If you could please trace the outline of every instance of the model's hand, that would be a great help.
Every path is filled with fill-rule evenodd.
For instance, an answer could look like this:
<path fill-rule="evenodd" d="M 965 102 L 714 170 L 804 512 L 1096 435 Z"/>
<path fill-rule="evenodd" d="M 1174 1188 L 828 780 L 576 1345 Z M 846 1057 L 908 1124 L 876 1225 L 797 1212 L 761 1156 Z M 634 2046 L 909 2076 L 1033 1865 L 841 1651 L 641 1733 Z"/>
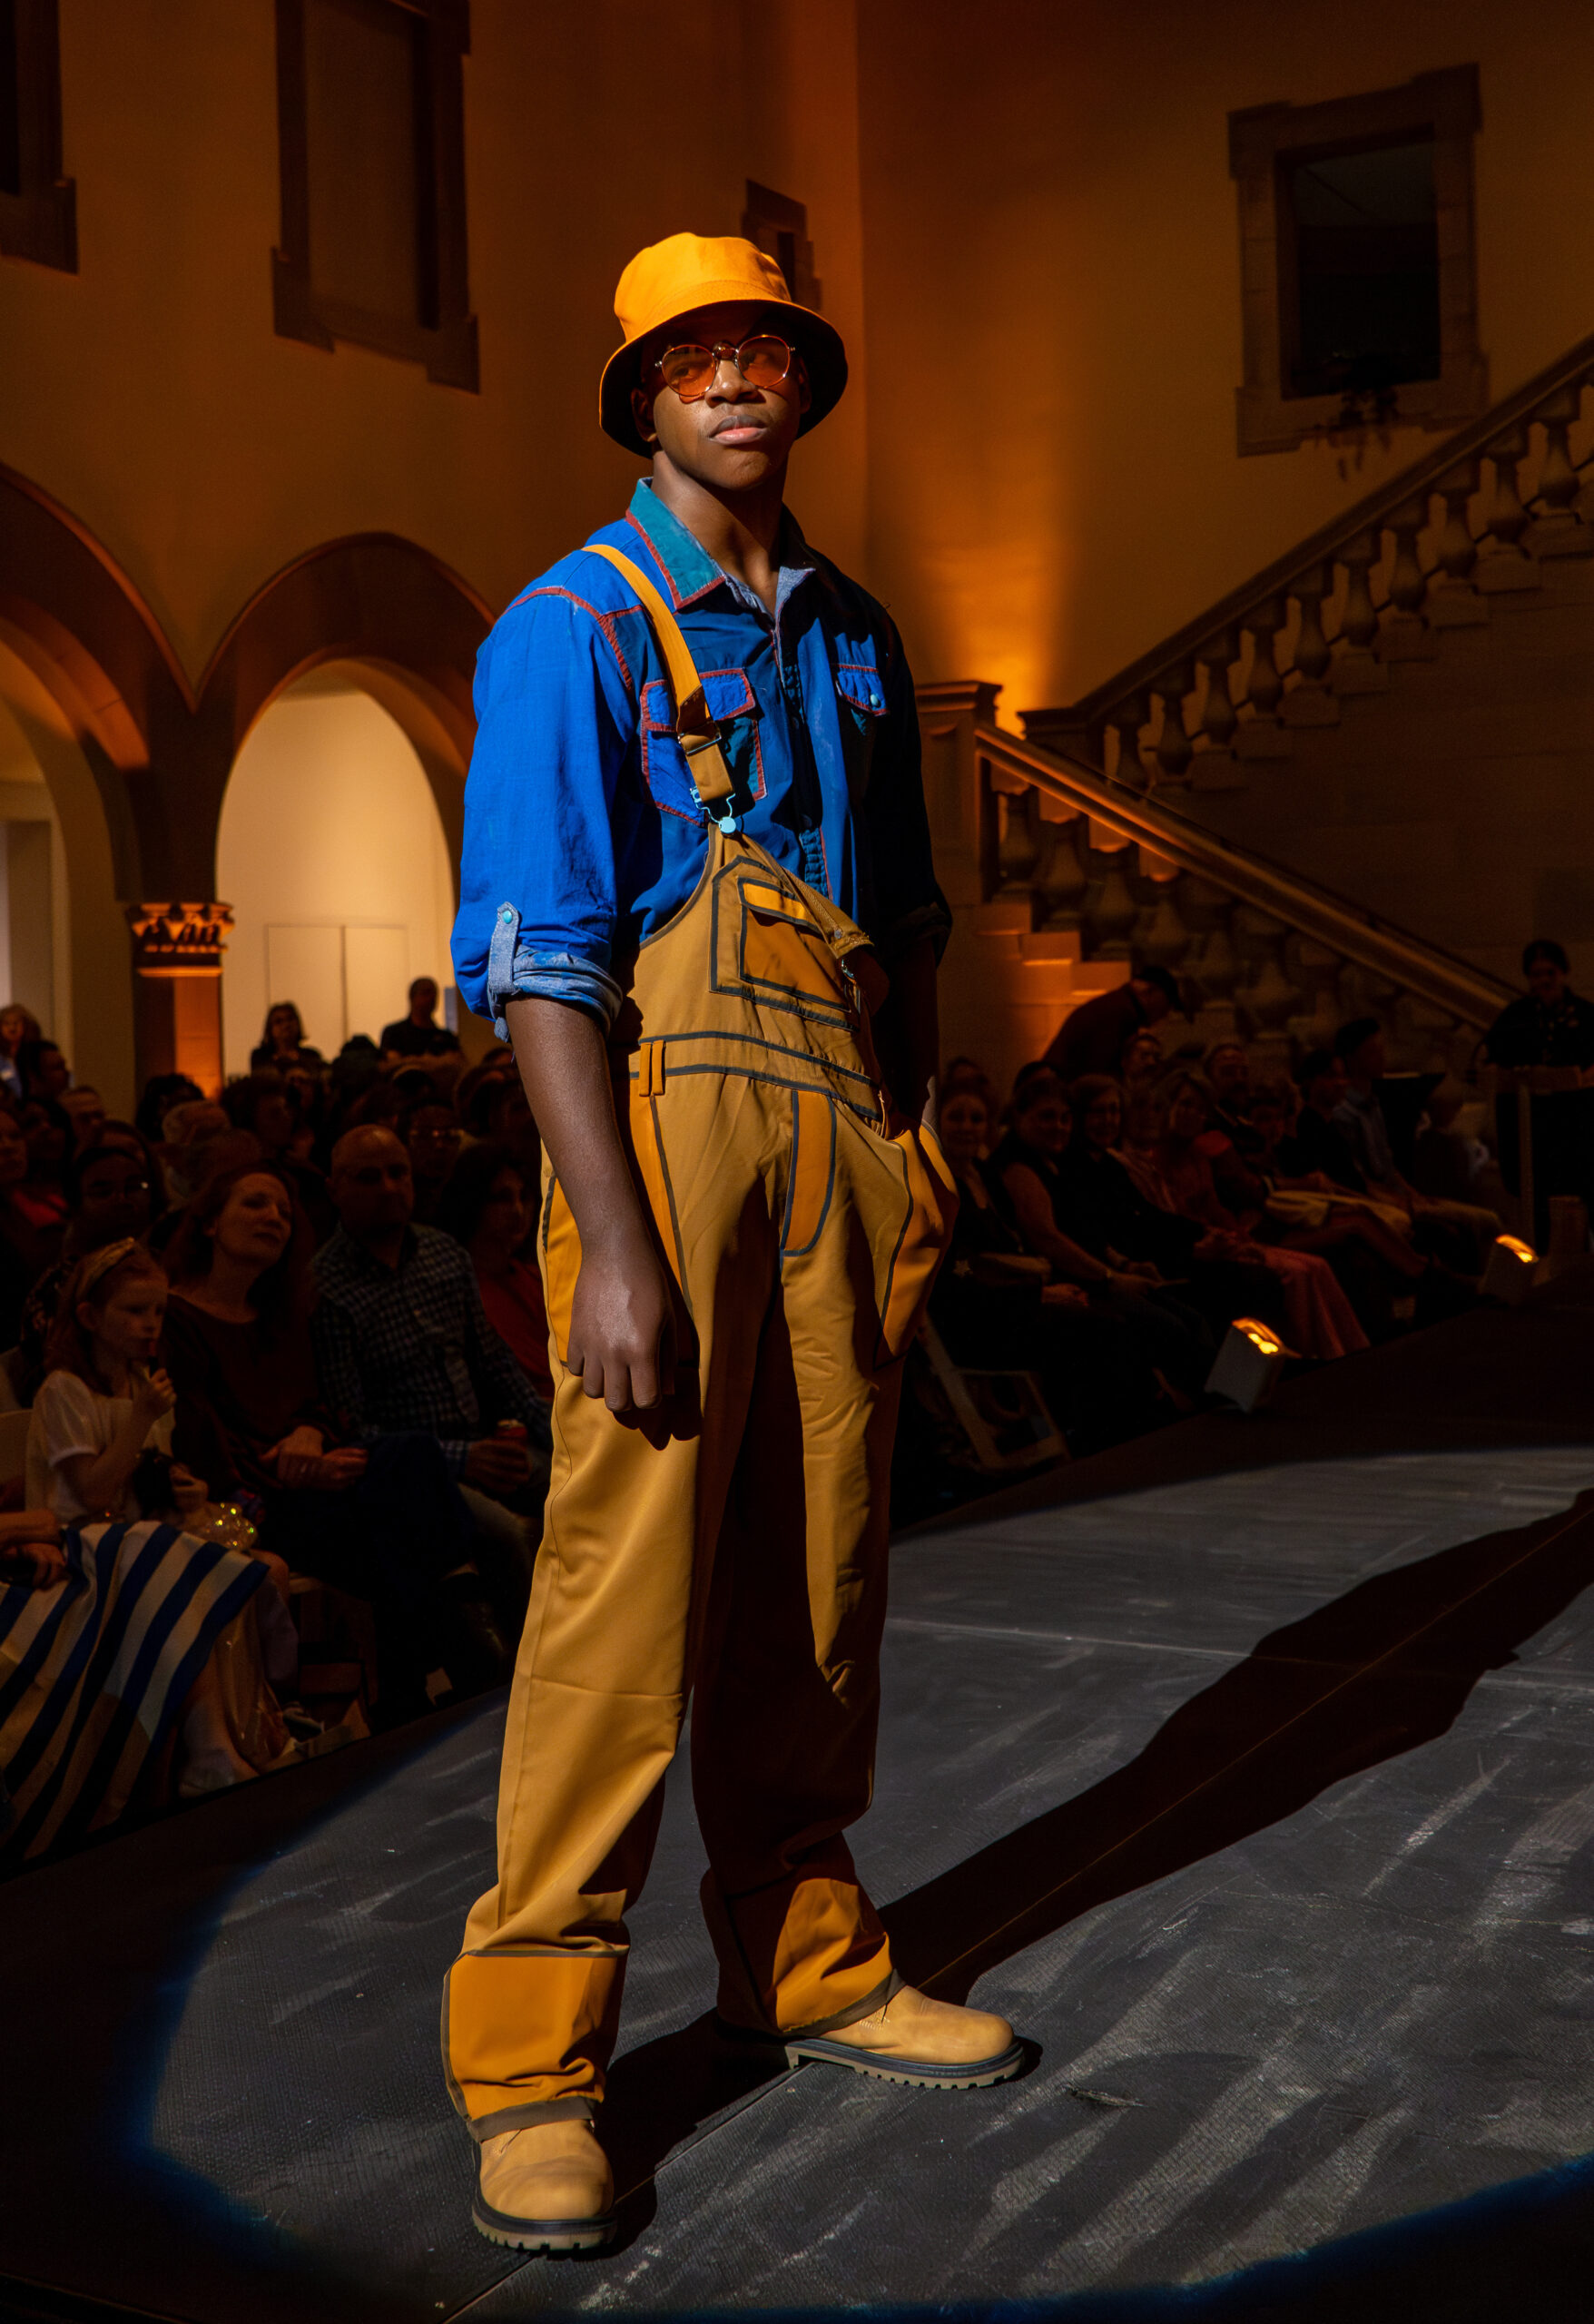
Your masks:
<path fill-rule="evenodd" d="M 464 1469 L 464 1481 L 489 1494 L 507 1494 L 517 1491 L 529 1481 L 529 1457 L 525 1443 L 513 1439 L 492 1436 L 471 1443 Z"/>
<path fill-rule="evenodd" d="M 611 1411 L 650 1410 L 673 1393 L 675 1354 L 673 1303 L 668 1277 L 654 1247 L 639 1226 L 584 1251 L 574 1297 L 566 1362 L 568 1371 L 581 1377 L 586 1396 L 603 1399 Z"/>

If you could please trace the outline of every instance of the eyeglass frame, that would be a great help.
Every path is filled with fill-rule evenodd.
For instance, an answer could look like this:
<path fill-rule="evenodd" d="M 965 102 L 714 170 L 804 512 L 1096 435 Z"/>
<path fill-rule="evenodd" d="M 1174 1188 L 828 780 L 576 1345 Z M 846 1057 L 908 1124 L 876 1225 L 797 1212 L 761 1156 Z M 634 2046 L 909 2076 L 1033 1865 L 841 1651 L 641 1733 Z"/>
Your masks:
<path fill-rule="evenodd" d="M 668 388 L 683 404 L 704 400 L 716 379 L 723 360 L 729 356 L 743 385 L 757 385 L 748 379 L 740 359 L 742 350 L 755 340 L 771 340 L 786 350 L 787 363 L 781 376 L 782 385 L 792 379 L 793 366 L 802 360 L 800 350 L 777 331 L 752 331 L 738 341 L 683 341 L 664 349 L 650 361 L 641 377 L 644 382 L 662 373 L 663 365 L 670 355 L 687 347 L 704 347 L 712 363 L 708 381 L 697 394 L 683 394 L 679 387 L 660 376 L 654 395 Z M 772 386 L 772 392 L 781 391 Z"/>

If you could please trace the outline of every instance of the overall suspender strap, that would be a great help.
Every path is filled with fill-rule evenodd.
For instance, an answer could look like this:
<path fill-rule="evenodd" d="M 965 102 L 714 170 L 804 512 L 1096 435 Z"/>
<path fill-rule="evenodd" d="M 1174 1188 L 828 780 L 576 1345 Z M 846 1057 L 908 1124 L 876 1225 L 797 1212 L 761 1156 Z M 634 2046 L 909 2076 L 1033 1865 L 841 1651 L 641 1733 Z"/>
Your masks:
<path fill-rule="evenodd" d="M 675 712 L 677 738 L 686 756 L 699 799 L 724 829 L 735 829 L 737 820 L 725 810 L 735 786 L 720 746 L 717 726 L 708 714 L 700 676 L 684 633 L 663 596 L 635 564 L 612 547 L 594 544 L 585 552 L 604 557 L 620 572 L 635 590 L 651 625 L 666 665 Z"/>

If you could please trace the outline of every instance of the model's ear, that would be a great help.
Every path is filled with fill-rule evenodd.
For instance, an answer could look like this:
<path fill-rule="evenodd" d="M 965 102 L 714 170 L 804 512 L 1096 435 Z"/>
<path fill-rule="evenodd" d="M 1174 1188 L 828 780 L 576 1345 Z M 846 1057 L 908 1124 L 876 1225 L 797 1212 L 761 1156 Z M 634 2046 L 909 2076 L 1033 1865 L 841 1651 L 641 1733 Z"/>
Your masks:
<path fill-rule="evenodd" d="M 653 403 L 641 388 L 634 388 L 631 393 L 631 402 L 635 422 L 639 434 L 650 448 L 655 446 L 658 440 L 654 422 Z"/>

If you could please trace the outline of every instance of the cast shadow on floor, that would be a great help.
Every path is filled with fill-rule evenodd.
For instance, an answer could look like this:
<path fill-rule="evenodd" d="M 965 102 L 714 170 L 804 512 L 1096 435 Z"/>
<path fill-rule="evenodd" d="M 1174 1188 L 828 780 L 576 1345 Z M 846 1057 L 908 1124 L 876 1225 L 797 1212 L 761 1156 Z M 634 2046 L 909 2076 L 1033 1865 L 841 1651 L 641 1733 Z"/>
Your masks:
<path fill-rule="evenodd" d="M 1132 1762 L 897 1900 L 882 1912 L 902 1974 L 946 1999 L 965 2000 L 979 1976 L 1095 1907 L 1180 1870 L 1289 1817 L 1331 1786 L 1436 1738 L 1451 1727 L 1481 1674 L 1504 1665 L 1594 1579 L 1594 1492 L 1550 1520 L 1458 1545 L 1374 1579 L 1260 1640 L 1247 1658 L 1181 1707 Z M 652 2176 L 667 2155 L 700 2136 L 775 2076 L 724 2053 L 707 2014 L 619 2058 L 611 2075 L 604 2127 L 625 2201 L 625 2240 L 639 2234 L 654 2212 Z"/>

